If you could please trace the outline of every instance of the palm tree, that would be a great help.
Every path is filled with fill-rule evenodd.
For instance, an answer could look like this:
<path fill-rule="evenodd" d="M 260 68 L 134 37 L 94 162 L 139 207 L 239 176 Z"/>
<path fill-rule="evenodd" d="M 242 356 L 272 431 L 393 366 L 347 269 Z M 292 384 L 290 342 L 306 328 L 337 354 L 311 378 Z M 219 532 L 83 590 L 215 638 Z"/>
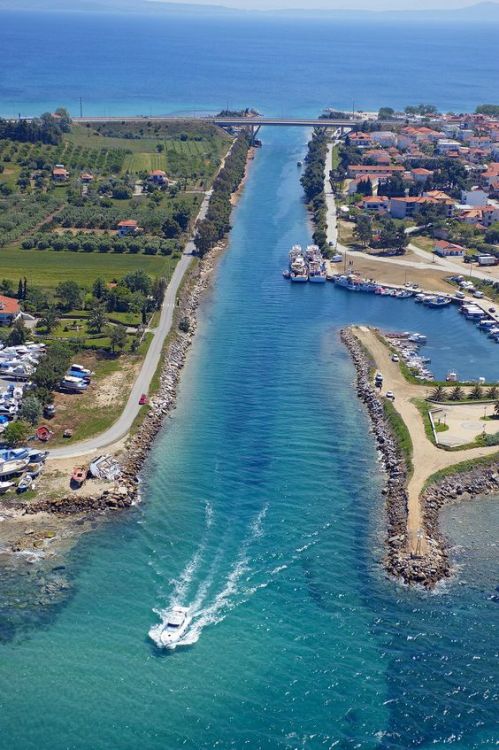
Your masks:
<path fill-rule="evenodd" d="M 90 315 L 88 321 L 88 326 L 90 330 L 100 334 L 102 331 L 102 329 L 107 322 L 107 319 L 105 307 L 100 304 L 95 306 Z"/>
<path fill-rule="evenodd" d="M 451 401 L 459 401 L 463 399 L 464 394 L 463 390 L 460 385 L 456 385 L 452 390 L 449 397 Z"/>
<path fill-rule="evenodd" d="M 473 387 L 473 388 L 468 397 L 472 400 L 479 400 L 483 398 L 483 391 L 481 387 L 477 384 Z"/>
<path fill-rule="evenodd" d="M 430 400 L 437 402 L 441 402 L 444 400 L 445 396 L 445 390 L 442 385 L 438 385 L 432 392 L 430 396 Z"/>
<path fill-rule="evenodd" d="M 56 326 L 59 320 L 56 309 L 55 307 L 51 306 L 45 311 L 43 315 L 40 319 L 39 323 L 41 327 L 45 328 L 47 334 L 50 334 Z"/>
<path fill-rule="evenodd" d="M 499 400 L 497 400 L 494 405 L 494 414 L 498 419 L 499 417 Z"/>
<path fill-rule="evenodd" d="M 487 392 L 487 398 L 492 400 L 496 400 L 498 397 L 498 389 L 496 385 L 494 385 L 490 387 L 490 388 Z"/>

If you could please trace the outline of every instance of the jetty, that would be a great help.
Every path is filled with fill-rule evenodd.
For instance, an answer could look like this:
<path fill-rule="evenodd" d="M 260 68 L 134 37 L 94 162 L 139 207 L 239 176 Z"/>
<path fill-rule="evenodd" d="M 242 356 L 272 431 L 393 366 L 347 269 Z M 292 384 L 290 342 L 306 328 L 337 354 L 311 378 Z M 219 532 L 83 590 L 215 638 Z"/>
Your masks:
<path fill-rule="evenodd" d="M 418 582 L 430 587 L 451 573 L 445 543 L 438 532 L 438 509 L 446 500 L 461 494 L 454 492 L 448 495 L 431 489 L 425 490 L 427 481 L 435 474 L 461 463 L 499 456 L 498 446 L 479 447 L 446 451 L 431 442 L 426 435 L 423 419 L 414 401 L 428 396 L 428 387 L 407 382 L 397 362 L 392 361 L 389 350 L 373 329 L 358 325 L 343 332 L 343 340 L 351 352 L 358 373 L 358 394 L 367 406 L 380 449 L 384 456 L 388 474 L 388 481 L 386 490 L 389 532 L 388 536 L 387 569 L 408 582 Z M 384 397 L 375 387 L 370 374 L 373 364 L 383 375 L 383 391 L 395 394 L 394 407 L 406 426 L 412 444 L 410 467 L 400 452 L 394 453 L 393 436 L 386 437 L 391 432 L 384 419 Z M 475 479 L 476 493 L 499 491 L 499 475 L 496 461 L 486 470 L 486 481 Z"/>

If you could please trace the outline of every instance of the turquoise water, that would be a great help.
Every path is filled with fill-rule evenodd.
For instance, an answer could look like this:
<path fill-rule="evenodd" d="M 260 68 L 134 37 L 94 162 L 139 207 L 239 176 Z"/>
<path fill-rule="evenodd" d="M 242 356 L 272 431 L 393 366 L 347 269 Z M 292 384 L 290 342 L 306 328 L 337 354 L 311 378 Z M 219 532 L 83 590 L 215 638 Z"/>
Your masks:
<path fill-rule="evenodd" d="M 426 331 L 434 348 L 434 369 L 455 366 L 469 375 L 497 371 L 497 349 L 453 310 L 433 312 L 408 302 L 349 295 L 331 287 L 291 286 L 279 276 L 290 244 L 310 238 L 295 165 L 304 152 L 304 133 L 267 130 L 236 213 L 230 245 L 217 270 L 213 289 L 202 308 L 202 322 L 183 375 L 177 408 L 157 441 L 143 474 L 143 503 L 79 542 L 64 570 L 44 574 L 44 583 L 63 576 L 71 586 L 57 605 L 37 604 L 32 594 L 41 586 L 36 573 L 2 580 L 3 599 L 0 658 L 0 747 L 51 750 L 219 748 L 299 748 L 466 749 L 495 746 L 497 626 L 492 528 L 497 528 L 499 505 L 489 500 L 483 516 L 477 503 L 464 509 L 474 529 L 458 555 L 474 559 L 461 578 L 434 594 L 407 590 L 385 579 L 380 564 L 383 521 L 381 481 L 367 417 L 354 395 L 352 365 L 338 338 L 338 327 L 349 320 Z M 192 606 L 195 615 L 184 647 L 165 655 L 146 638 L 161 609 L 173 601 Z M 446 517 L 446 529 L 462 548 L 464 532 L 458 505 Z"/>

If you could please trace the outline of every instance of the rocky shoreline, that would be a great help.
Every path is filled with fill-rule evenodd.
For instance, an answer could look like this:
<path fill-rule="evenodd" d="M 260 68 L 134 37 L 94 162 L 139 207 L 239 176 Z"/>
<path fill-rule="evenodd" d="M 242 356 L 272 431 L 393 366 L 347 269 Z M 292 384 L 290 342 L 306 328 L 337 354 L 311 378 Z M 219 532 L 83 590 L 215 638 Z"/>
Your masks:
<path fill-rule="evenodd" d="M 469 499 L 486 494 L 499 493 L 499 470 L 497 462 L 483 465 L 478 464 L 465 473 L 457 473 L 429 486 L 422 495 L 424 532 L 428 545 L 428 551 L 421 555 L 411 554 L 408 548 L 407 523 L 407 502 L 408 467 L 384 414 L 383 403 L 372 382 L 369 371 L 373 365 L 364 349 L 351 330 L 344 328 L 341 332 L 341 339 L 349 351 L 357 372 L 357 394 L 366 407 L 369 414 L 377 446 L 382 458 L 387 477 L 384 489 L 387 530 L 384 564 L 387 573 L 409 584 L 417 584 L 430 589 L 452 574 L 446 541 L 439 528 L 439 511 L 444 504 L 461 499 Z"/>
<path fill-rule="evenodd" d="M 139 474 L 147 457 L 151 447 L 167 416 L 175 408 L 177 387 L 184 364 L 197 327 L 197 310 L 203 293 L 207 288 L 219 254 L 227 244 L 223 243 L 214 248 L 200 261 L 195 269 L 190 271 L 187 281 L 183 286 L 179 294 L 174 322 L 175 326 L 173 340 L 168 346 L 164 356 L 158 392 L 150 398 L 150 409 L 138 430 L 131 439 L 124 454 L 119 458 L 122 469 L 121 477 L 110 489 L 106 489 L 99 494 L 83 495 L 74 492 L 63 497 L 47 498 L 32 502 L 23 508 L 24 514 L 51 513 L 70 515 L 124 509 L 134 504 L 137 500 L 139 492 Z M 179 320 L 188 320 L 188 332 L 182 332 L 178 326 Z"/>

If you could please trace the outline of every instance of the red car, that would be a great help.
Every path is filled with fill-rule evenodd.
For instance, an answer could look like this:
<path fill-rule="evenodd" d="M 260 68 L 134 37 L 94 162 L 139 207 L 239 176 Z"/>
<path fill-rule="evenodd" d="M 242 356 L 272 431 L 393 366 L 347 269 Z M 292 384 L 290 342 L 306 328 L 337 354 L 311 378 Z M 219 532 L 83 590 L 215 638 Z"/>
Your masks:
<path fill-rule="evenodd" d="M 143 405 L 148 404 L 148 398 L 147 394 L 142 394 L 139 399 L 139 405 Z"/>

